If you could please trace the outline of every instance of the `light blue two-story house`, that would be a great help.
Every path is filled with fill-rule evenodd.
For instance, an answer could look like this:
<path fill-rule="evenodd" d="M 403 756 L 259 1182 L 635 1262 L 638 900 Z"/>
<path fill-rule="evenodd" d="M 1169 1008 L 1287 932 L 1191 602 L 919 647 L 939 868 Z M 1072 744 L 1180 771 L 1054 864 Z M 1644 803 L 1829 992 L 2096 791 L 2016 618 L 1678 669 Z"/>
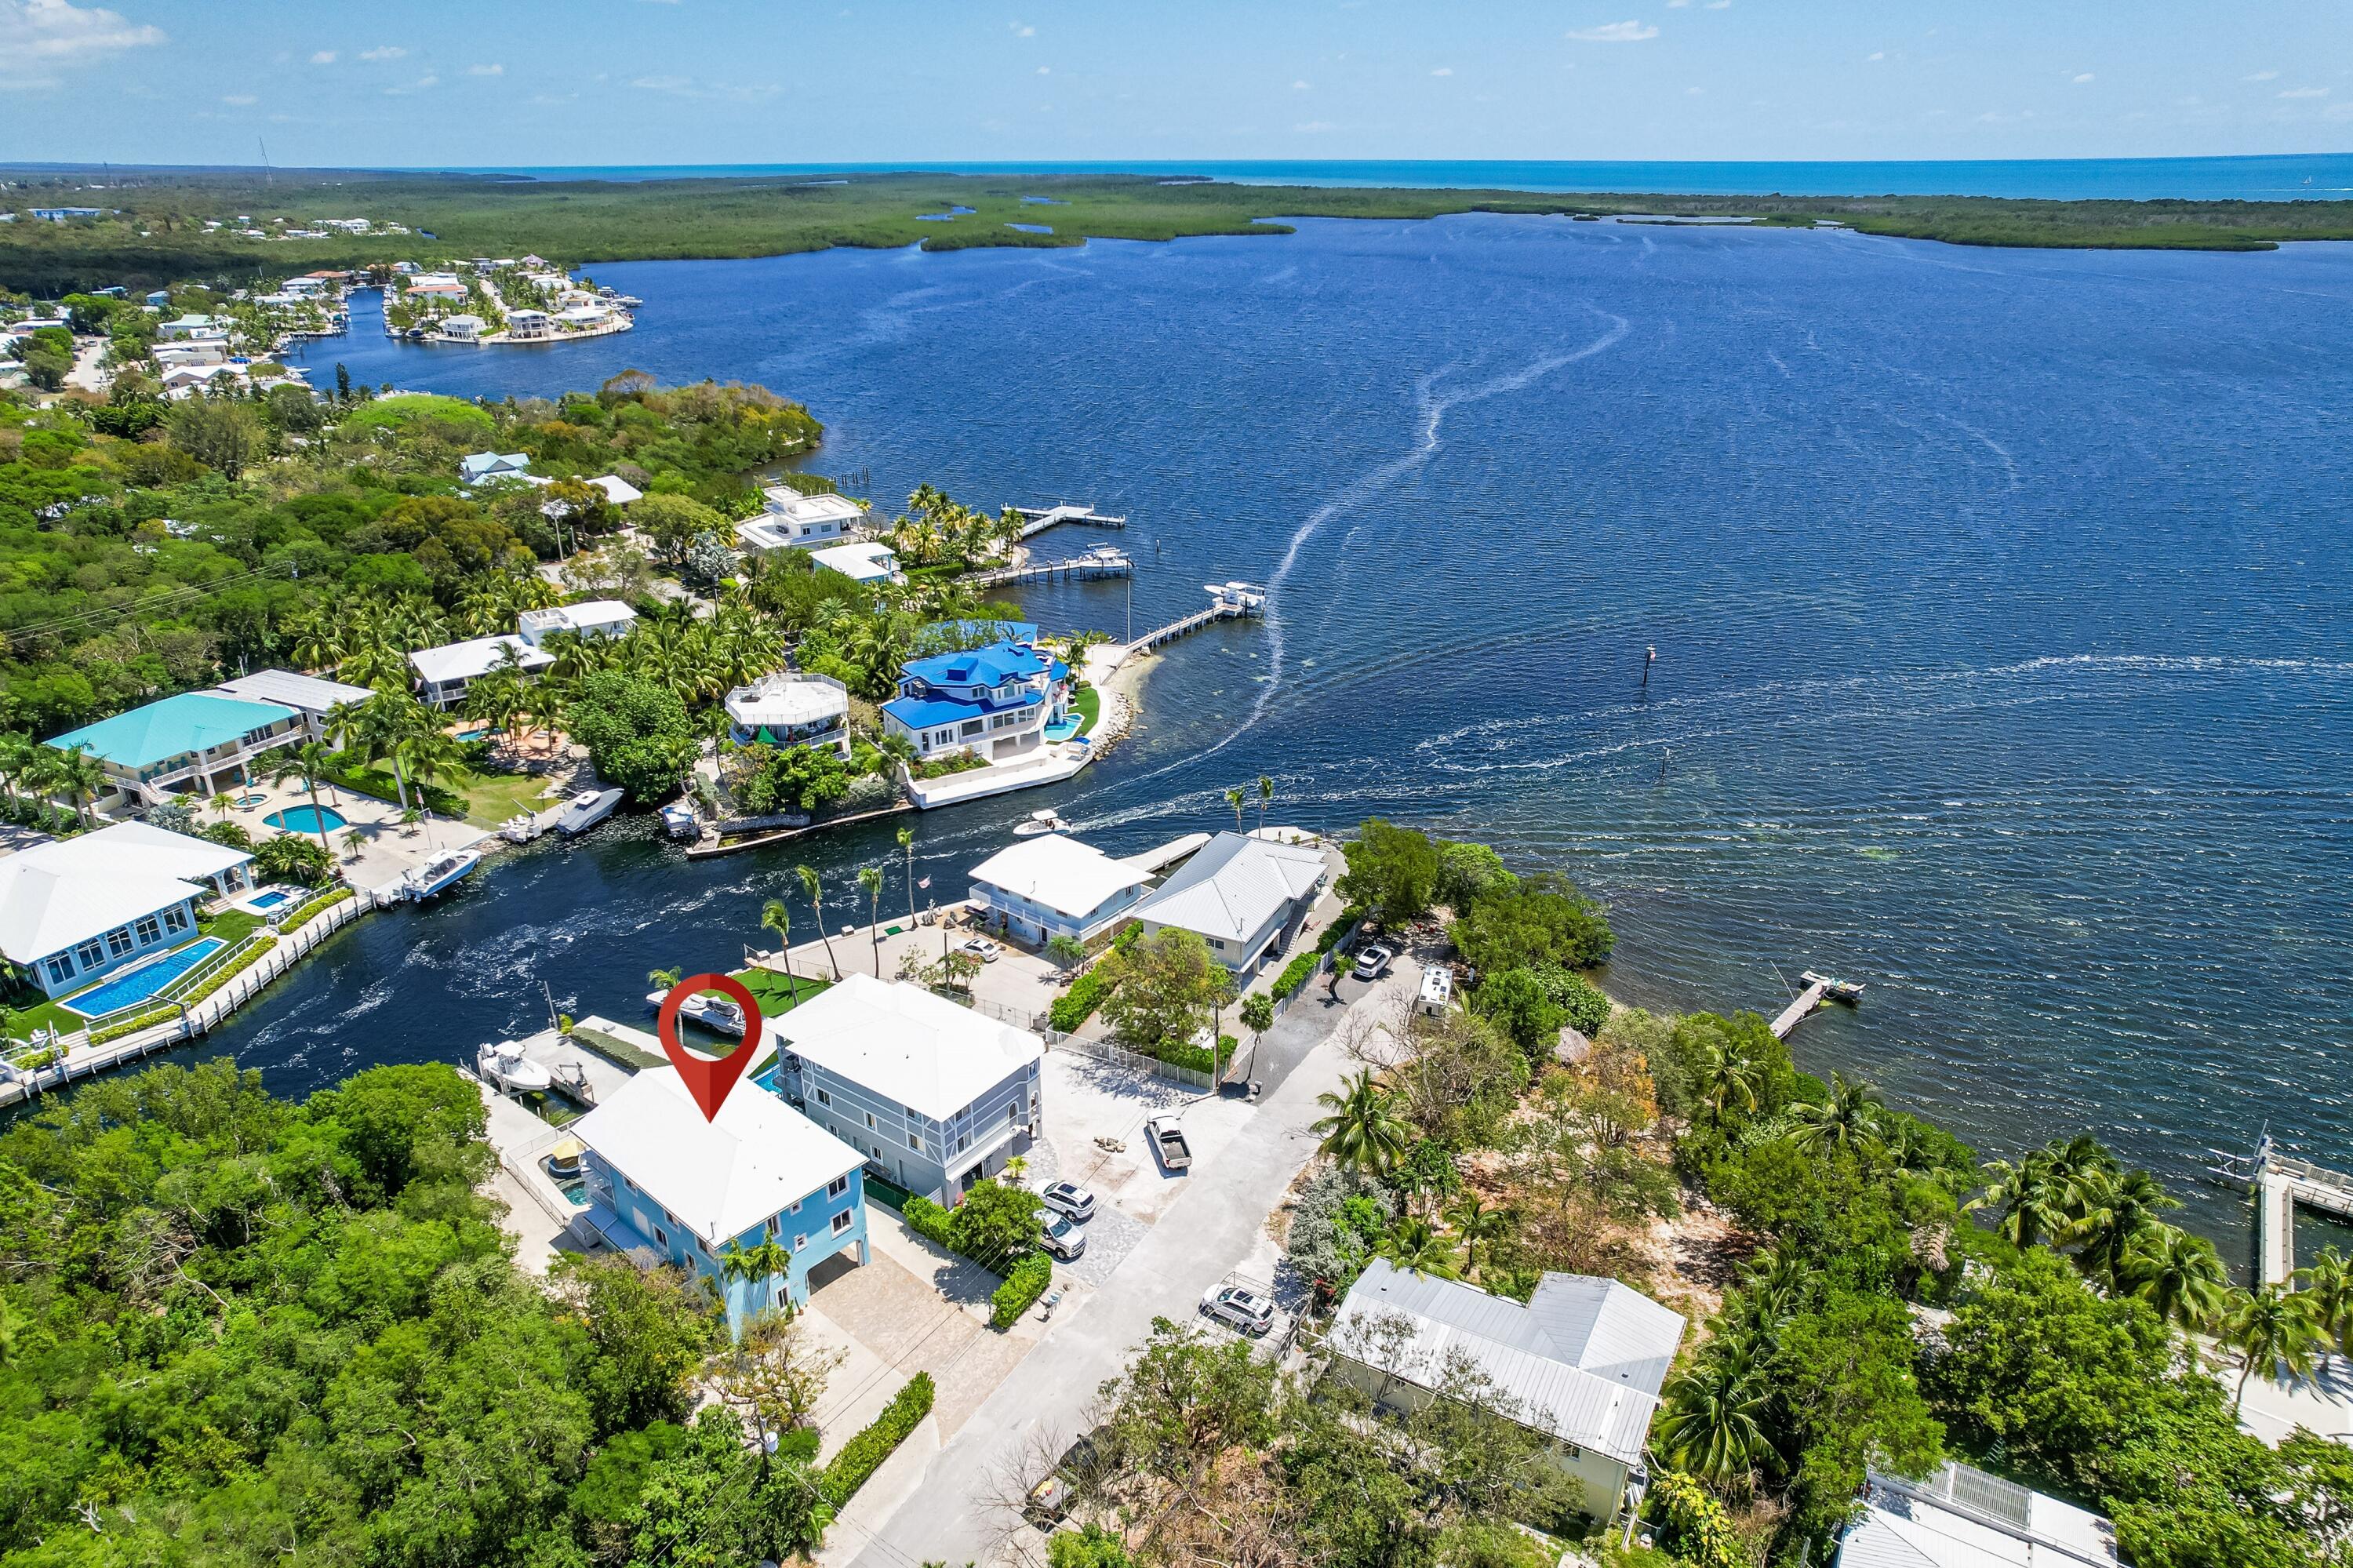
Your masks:
<path fill-rule="evenodd" d="M 978 1181 L 1001 1172 L 1008 1159 L 1029 1149 L 1039 1124 L 1041 1037 L 972 1011 L 916 985 L 852 974 L 770 1023 L 780 1038 L 778 1091 L 798 1100 L 807 1117 L 860 1153 L 869 1171 L 909 1192 L 952 1207 Z"/>
<path fill-rule="evenodd" d="M 1008 761 L 1039 750 L 1069 719 L 1070 673 L 1067 664 L 1029 641 L 1000 641 L 986 647 L 912 660 L 902 665 L 898 696 L 882 705 L 884 733 L 908 740 L 922 761 L 966 751 L 990 763 Z"/>
<path fill-rule="evenodd" d="M 569 1128 L 586 1147 L 586 1222 L 615 1246 L 648 1266 L 667 1261 L 712 1278 L 724 1299 L 732 1330 L 755 1311 L 807 1302 L 811 1274 L 835 1257 L 865 1264 L 869 1246 L 861 1170 L 867 1157 L 751 1084 L 738 1084 L 714 1119 L 707 1119 L 673 1067 L 643 1070 Z M 748 1249 L 772 1238 L 788 1249 L 787 1269 L 770 1279 L 727 1281 L 722 1266 L 730 1244 Z"/>

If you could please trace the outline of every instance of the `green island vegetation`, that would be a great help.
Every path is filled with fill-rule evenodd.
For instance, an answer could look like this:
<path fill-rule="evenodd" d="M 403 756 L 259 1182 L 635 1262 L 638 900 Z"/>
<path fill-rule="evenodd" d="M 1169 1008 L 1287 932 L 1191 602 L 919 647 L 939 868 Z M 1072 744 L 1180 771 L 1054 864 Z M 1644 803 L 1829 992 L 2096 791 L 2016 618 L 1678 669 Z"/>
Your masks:
<path fill-rule="evenodd" d="M 1092 238 L 1166 240 L 1187 236 L 1288 233 L 1287 217 L 1419 218 L 1462 212 L 1737 218 L 1800 225 L 1829 220 L 1876 234 L 1991 246 L 2260 249 L 2290 240 L 2353 238 L 2353 203 L 2342 201 L 2054 201 L 1967 196 L 1799 197 L 1250 185 L 1139 175 L 950 175 L 934 173 L 777 175 L 614 182 L 352 171 L 224 171 L 110 169 L 100 216 L 57 224 L 16 223 L 0 233 L 0 283 L 45 295 L 115 284 L 144 288 L 186 281 L 241 287 L 311 268 L 357 269 L 403 260 L 543 253 L 587 261 L 763 256 L 842 247 L 1067 247 Z M 241 212 L 269 235 L 300 226 L 323 206 L 370 217 L 375 233 L 248 238 L 234 225 L 206 228 Z M 7 169 L 25 203 L 71 199 L 96 171 Z M 1042 235 L 1011 228 L 1015 222 L 1050 228 Z"/>
<path fill-rule="evenodd" d="M 837 1511 L 929 1411 L 934 1389 L 920 1372 L 825 1466 L 811 1417 L 840 1358 L 805 1338 L 798 1319 L 756 1313 L 733 1345 L 714 1291 L 681 1269 L 567 1255 L 543 1279 L 518 1268 L 484 1183 L 494 1163 L 477 1088 L 446 1065 L 375 1067 L 297 1104 L 277 1099 L 224 1059 L 97 1081 L 19 1119 L 0 1139 L 0 1563 L 17 1565 L 163 1563 L 396 1564 L 525 1563 L 554 1568 L 717 1568 L 813 1551 Z"/>

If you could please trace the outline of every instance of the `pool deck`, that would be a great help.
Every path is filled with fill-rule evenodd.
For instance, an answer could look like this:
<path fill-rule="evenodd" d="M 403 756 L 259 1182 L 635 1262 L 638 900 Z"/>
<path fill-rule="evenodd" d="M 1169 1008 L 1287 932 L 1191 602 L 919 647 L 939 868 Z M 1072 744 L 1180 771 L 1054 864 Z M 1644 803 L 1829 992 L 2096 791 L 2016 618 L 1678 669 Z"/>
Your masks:
<path fill-rule="evenodd" d="M 491 832 L 437 815 L 418 824 L 402 824 L 398 806 L 343 789 L 322 785 L 318 804 L 346 818 L 348 827 L 328 830 L 329 845 L 346 880 L 355 886 L 370 889 L 386 888 L 443 851 L 499 842 Z M 264 820 L 274 812 L 310 807 L 311 800 L 298 780 L 284 785 L 257 784 L 249 793 L 261 797 L 255 806 L 233 809 L 227 815 L 259 841 L 281 832 Z M 345 833 L 356 828 L 365 840 L 356 855 L 344 846 Z M 198 813 L 202 822 L 218 820 L 209 809 Z M 298 835 L 317 841 L 316 833 L 306 832 Z"/>
<path fill-rule="evenodd" d="M 200 936 L 175 948 L 149 955 L 139 962 L 105 976 L 83 991 L 59 999 L 58 1006 L 85 1018 L 98 1017 L 140 1003 L 229 944 L 222 937 Z M 101 1006 L 84 1006 L 83 1002 L 102 995 L 109 998 Z M 132 981 L 144 981 L 144 987 L 126 984 Z"/>

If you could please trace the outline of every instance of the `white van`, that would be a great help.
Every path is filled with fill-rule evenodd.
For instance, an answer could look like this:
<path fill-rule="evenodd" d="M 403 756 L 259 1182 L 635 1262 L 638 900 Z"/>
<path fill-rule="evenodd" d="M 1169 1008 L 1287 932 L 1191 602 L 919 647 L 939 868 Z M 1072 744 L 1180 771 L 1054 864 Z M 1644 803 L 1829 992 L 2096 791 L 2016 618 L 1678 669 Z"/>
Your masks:
<path fill-rule="evenodd" d="M 1443 965 L 1432 965 L 1425 969 L 1420 989 L 1419 1005 L 1420 1012 L 1431 1016 L 1442 1015 L 1451 1005 L 1452 984 L 1451 970 Z"/>

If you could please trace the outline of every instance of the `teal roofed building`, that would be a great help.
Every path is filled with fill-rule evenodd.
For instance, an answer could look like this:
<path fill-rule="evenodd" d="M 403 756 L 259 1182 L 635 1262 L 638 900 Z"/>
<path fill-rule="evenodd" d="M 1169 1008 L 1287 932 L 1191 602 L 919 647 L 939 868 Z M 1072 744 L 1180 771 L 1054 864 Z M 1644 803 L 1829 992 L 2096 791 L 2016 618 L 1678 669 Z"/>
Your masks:
<path fill-rule="evenodd" d="M 305 738 L 303 715 L 290 705 L 207 693 L 187 693 L 158 701 L 48 739 L 47 745 L 65 751 L 86 750 L 100 763 L 119 795 L 132 804 L 157 804 L 182 793 L 204 797 L 252 781 L 255 760 L 270 751 Z"/>

